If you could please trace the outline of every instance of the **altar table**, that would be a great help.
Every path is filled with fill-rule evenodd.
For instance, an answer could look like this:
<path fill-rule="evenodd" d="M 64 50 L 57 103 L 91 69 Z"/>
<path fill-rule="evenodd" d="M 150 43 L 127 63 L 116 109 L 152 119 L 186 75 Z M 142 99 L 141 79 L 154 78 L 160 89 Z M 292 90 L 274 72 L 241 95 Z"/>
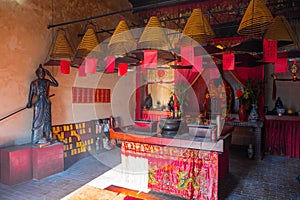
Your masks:
<path fill-rule="evenodd" d="M 137 133 L 125 133 L 120 130 L 115 130 L 111 129 L 110 134 L 112 138 L 122 140 L 121 155 L 126 158 L 121 159 L 127 163 L 132 167 L 146 166 L 148 173 L 147 180 L 149 189 L 156 191 L 183 197 L 189 199 L 218 199 L 218 183 L 229 170 L 229 148 L 231 137 L 231 132 L 234 129 L 228 129 L 229 133 L 222 137 L 217 141 L 213 142 L 204 138 L 196 138 L 192 139 L 188 134 L 183 134 L 175 138 L 165 138 L 154 134 L 145 135 Z M 128 162 L 134 160 L 134 164 Z"/>
<path fill-rule="evenodd" d="M 259 159 L 263 159 L 264 155 L 264 150 L 263 152 L 264 147 L 263 128 L 264 124 L 262 120 L 261 120 L 254 122 L 249 122 L 251 121 L 245 122 L 241 122 L 237 120 L 233 121 L 226 121 L 225 124 L 234 126 L 243 127 L 251 127 L 252 129 L 252 131 L 255 137 L 255 146 L 254 144 L 255 154 L 254 159 L 261 160 Z"/>

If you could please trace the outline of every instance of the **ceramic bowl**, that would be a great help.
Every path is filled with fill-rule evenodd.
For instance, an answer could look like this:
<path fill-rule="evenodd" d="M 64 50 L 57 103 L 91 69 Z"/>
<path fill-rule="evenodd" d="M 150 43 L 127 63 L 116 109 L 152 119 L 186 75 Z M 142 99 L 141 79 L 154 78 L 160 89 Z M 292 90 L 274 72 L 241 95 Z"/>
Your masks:
<path fill-rule="evenodd" d="M 277 108 L 277 113 L 280 114 L 284 114 L 285 113 L 285 109 L 283 108 Z"/>

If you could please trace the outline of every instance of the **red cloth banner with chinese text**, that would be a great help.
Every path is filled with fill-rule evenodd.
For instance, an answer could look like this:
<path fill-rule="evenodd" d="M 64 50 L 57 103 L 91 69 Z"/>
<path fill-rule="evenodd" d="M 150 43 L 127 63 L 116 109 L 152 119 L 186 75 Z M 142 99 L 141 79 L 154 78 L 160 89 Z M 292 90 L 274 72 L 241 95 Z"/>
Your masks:
<path fill-rule="evenodd" d="M 263 40 L 263 58 L 264 62 L 275 62 L 277 59 L 277 41 L 275 40 Z"/>
<path fill-rule="evenodd" d="M 158 56 L 157 50 L 144 50 L 144 67 L 147 68 L 157 68 L 157 64 Z"/>
<path fill-rule="evenodd" d="M 182 46 L 181 48 L 180 46 L 181 61 L 181 65 L 183 66 L 194 65 L 194 46 Z"/>
<path fill-rule="evenodd" d="M 119 63 L 118 66 L 118 76 L 125 76 L 127 73 L 128 68 L 128 64 L 126 63 Z"/>
<path fill-rule="evenodd" d="M 79 66 L 78 72 L 78 76 L 82 77 L 86 76 L 85 70 L 85 66 L 84 65 L 80 65 L 82 66 Z"/>
<path fill-rule="evenodd" d="M 73 87 L 72 90 L 72 103 L 108 103 L 112 100 L 111 99 L 110 89 L 104 89 L 96 88 L 98 89 L 93 88 L 89 88 Z"/>
<path fill-rule="evenodd" d="M 192 72 L 201 72 L 202 70 L 203 61 L 203 57 L 201 56 L 195 56 L 194 59 L 194 64 L 192 70 Z"/>
<path fill-rule="evenodd" d="M 223 54 L 223 70 L 234 70 L 235 66 L 235 58 L 233 53 L 229 53 L 231 54 Z"/>
<path fill-rule="evenodd" d="M 70 61 L 62 60 L 60 60 L 60 70 L 61 74 L 70 74 Z"/>
<path fill-rule="evenodd" d="M 92 103 L 94 102 L 94 98 L 95 90 L 94 88 L 86 88 L 76 87 L 72 87 L 72 103 Z"/>
<path fill-rule="evenodd" d="M 115 68 L 115 57 L 113 56 L 108 56 L 106 59 L 106 72 L 109 73 L 113 73 Z"/>
<path fill-rule="evenodd" d="M 91 74 L 95 74 L 96 72 L 96 68 L 98 60 L 97 58 L 85 58 L 85 71 L 88 75 L 88 73 Z"/>
<path fill-rule="evenodd" d="M 95 92 L 95 103 L 109 103 L 111 101 L 110 98 L 110 89 L 96 89 Z"/>
<path fill-rule="evenodd" d="M 274 65 L 274 73 L 283 73 L 287 72 L 288 68 L 288 59 L 286 58 L 277 58 L 277 59 Z"/>
<path fill-rule="evenodd" d="M 179 196 L 189 199 L 218 199 L 218 159 L 219 157 L 218 152 L 213 152 L 191 149 L 182 148 L 148 144 L 131 142 L 124 141 L 122 142 L 121 153 L 126 156 L 140 157 L 147 158 L 148 160 L 149 177 L 148 184 L 149 189 L 156 191 Z"/>

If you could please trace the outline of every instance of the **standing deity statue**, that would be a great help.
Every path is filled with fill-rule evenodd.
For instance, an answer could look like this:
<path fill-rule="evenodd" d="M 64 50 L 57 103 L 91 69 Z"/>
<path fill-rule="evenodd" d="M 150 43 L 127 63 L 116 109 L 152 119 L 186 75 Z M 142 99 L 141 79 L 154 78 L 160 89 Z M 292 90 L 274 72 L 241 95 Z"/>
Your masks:
<path fill-rule="evenodd" d="M 41 63 L 36 71 L 36 76 L 39 77 L 30 83 L 30 89 L 27 106 L 25 107 L 30 108 L 32 107 L 33 96 L 37 100 L 33 103 L 34 107 L 33 121 L 32 126 L 32 144 L 40 144 L 48 142 L 52 142 L 52 131 L 51 108 L 51 103 L 49 99 L 49 92 L 50 86 L 56 87 L 59 85 L 55 78 L 51 74 L 48 70 L 43 68 Z M 48 75 L 50 79 L 45 79 L 45 75 Z"/>

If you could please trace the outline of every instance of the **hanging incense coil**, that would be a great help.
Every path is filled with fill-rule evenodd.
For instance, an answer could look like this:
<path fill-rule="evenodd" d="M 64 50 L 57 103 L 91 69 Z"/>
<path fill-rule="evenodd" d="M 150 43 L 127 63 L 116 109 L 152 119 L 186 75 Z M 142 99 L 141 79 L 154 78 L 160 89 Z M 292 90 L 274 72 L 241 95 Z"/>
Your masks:
<path fill-rule="evenodd" d="M 182 33 L 186 36 L 187 36 L 193 39 L 199 43 L 203 43 L 215 37 L 215 34 L 209 23 L 206 18 L 203 14 L 201 10 L 202 9 L 197 8 L 199 9 L 194 9 L 186 24 Z M 181 39 L 184 40 L 184 37 Z"/>
<path fill-rule="evenodd" d="M 94 27 L 88 27 L 77 49 L 75 57 L 85 57 L 98 46 L 99 42 L 97 36 L 95 32 Z"/>
<path fill-rule="evenodd" d="M 250 4 L 248 6 L 239 26 L 238 30 L 238 34 L 243 35 L 248 35 L 261 34 L 266 30 L 273 19 L 273 17 L 270 11 L 266 6 L 265 4 L 260 1 L 262 0 L 251 0 Z"/>
<path fill-rule="evenodd" d="M 119 23 L 114 32 L 109 42 L 108 47 L 113 55 L 122 55 L 135 49 L 136 48 L 136 44 L 134 40 L 134 38 L 131 32 L 128 27 L 127 23 L 122 19 Z"/>
<path fill-rule="evenodd" d="M 65 30 L 61 29 L 59 29 L 56 34 L 55 41 L 53 44 L 52 49 L 50 55 L 50 59 L 55 60 L 60 60 L 71 59 L 74 55 L 74 51 L 67 37 Z"/>
<path fill-rule="evenodd" d="M 139 40 L 138 44 L 138 48 L 143 49 L 163 49 L 167 46 L 169 45 L 168 39 L 167 38 L 166 33 L 159 20 L 156 16 L 152 16 L 149 20 Z"/>
<path fill-rule="evenodd" d="M 278 45 L 281 46 L 280 44 L 286 45 L 294 43 L 296 44 L 298 43 L 297 38 L 291 27 L 289 23 L 284 16 L 280 15 L 275 17 L 272 22 L 269 26 L 265 33 L 264 38 L 265 39 L 272 40 L 276 40 L 278 41 Z"/>

